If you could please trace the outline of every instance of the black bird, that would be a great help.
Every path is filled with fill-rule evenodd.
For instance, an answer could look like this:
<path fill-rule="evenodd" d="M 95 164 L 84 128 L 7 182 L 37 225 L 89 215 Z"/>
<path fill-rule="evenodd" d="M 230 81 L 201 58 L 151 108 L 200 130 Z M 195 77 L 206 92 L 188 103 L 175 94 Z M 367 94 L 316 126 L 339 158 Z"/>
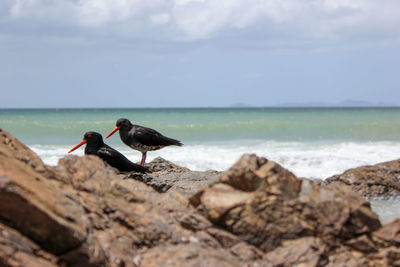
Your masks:
<path fill-rule="evenodd" d="M 106 136 L 106 139 L 119 130 L 120 137 L 123 142 L 130 147 L 143 153 L 140 165 L 144 166 L 147 151 L 151 151 L 160 149 L 166 146 L 174 145 L 179 146 L 183 145 L 180 141 L 164 136 L 155 130 L 153 129 L 137 125 L 133 125 L 128 119 L 121 118 L 117 120 L 115 129 Z"/>
<path fill-rule="evenodd" d="M 71 149 L 68 153 L 70 153 L 78 148 L 84 144 L 86 144 L 85 150 L 85 154 L 96 155 L 105 161 L 106 163 L 122 172 L 135 172 L 146 173 L 151 172 L 146 168 L 136 164 L 130 161 L 123 155 L 119 152 L 106 144 L 103 141 L 102 135 L 96 132 L 86 132 L 82 141 L 77 145 Z"/>

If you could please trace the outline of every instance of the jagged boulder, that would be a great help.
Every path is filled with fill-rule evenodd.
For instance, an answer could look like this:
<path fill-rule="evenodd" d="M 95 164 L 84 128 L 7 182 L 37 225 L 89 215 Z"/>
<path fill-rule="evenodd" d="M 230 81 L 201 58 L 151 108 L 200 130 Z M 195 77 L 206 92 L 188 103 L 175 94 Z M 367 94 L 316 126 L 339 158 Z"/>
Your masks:
<path fill-rule="evenodd" d="M 348 170 L 341 174 L 330 177 L 323 181 L 321 185 L 326 185 L 334 183 L 339 183 L 347 185 L 351 187 L 353 191 L 354 191 L 365 197 L 371 198 L 376 197 L 388 197 L 400 195 L 400 160 L 391 161 L 382 163 L 371 166 L 364 166 Z"/>
<path fill-rule="evenodd" d="M 34 165 L 35 158 L 26 161 L 25 158 L 21 159 L 18 154 L 14 157 L 9 154 L 3 153 L 3 148 L 0 153 L 0 219 L 30 238 L 52 253 L 58 254 L 72 249 L 83 243 L 87 236 L 87 232 L 88 222 L 83 215 L 84 211 L 82 207 L 71 199 L 67 197 L 65 193 L 59 190 L 60 184 L 55 181 L 51 181 L 35 170 L 38 165 Z M 12 140 L 11 143 L 6 144 L 2 141 L 2 145 L 7 145 L 13 148 L 18 147 L 18 143 Z"/>
<path fill-rule="evenodd" d="M 134 173 L 130 174 L 125 178 L 135 179 L 144 183 L 152 187 L 157 191 L 161 193 L 169 191 L 175 191 L 188 196 L 196 193 L 210 183 L 216 181 L 220 174 L 219 172 L 210 170 L 208 171 L 192 171 L 187 168 L 182 167 L 175 164 L 160 157 L 158 157 L 145 165 L 153 173 L 149 174 L 142 174 Z"/>
<path fill-rule="evenodd" d="M 305 180 L 298 179 L 290 172 L 273 162 L 253 155 L 244 155 L 237 163 L 221 176 L 220 180 L 192 198 L 192 203 L 212 221 L 217 224 L 228 229 L 243 240 L 268 252 L 281 245 L 283 241 L 310 236 L 318 237 L 333 243 L 343 239 L 348 239 L 358 235 L 376 230 L 381 226 L 378 217 L 371 209 L 368 202 L 364 199 L 351 191 L 351 189 L 343 185 L 334 185 L 320 188 Z"/>

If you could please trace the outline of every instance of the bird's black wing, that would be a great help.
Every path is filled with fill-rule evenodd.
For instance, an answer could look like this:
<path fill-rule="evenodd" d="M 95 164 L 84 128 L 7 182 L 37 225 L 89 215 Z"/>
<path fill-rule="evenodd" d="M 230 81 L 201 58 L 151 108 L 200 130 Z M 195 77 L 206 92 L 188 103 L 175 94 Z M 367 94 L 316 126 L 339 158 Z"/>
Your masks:
<path fill-rule="evenodd" d="M 137 172 L 146 173 L 150 172 L 148 169 L 132 162 L 126 158 L 123 154 L 105 144 L 97 151 L 97 155 L 101 158 L 111 166 L 118 169 L 120 171 L 125 172 L 129 172 L 133 171 Z"/>
<path fill-rule="evenodd" d="M 97 155 L 101 158 L 107 162 L 110 161 L 120 159 L 126 159 L 126 157 L 124 156 L 119 152 L 112 148 L 107 145 L 103 145 L 100 149 L 97 150 Z"/>
<path fill-rule="evenodd" d="M 155 130 L 150 128 L 140 126 L 135 129 L 134 136 L 136 140 L 143 144 L 147 146 L 161 146 L 176 145 L 181 146 L 182 144 L 180 141 L 164 136 Z"/>

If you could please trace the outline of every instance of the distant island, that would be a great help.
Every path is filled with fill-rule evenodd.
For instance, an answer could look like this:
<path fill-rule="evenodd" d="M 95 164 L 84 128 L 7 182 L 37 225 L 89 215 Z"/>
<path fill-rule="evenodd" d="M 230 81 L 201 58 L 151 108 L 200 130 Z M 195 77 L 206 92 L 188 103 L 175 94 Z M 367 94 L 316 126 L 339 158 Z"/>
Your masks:
<path fill-rule="evenodd" d="M 268 107 L 275 108 L 273 107 L 303 108 L 310 108 L 325 107 L 329 108 L 330 107 L 334 108 L 347 107 L 400 107 L 399 104 L 384 102 L 373 102 L 354 100 L 347 100 L 336 103 L 320 102 L 291 102 L 283 103 L 275 105 L 268 105 L 263 107 Z M 235 103 L 231 105 L 230 104 L 230 108 L 256 108 L 262 106 L 257 106 L 251 105 L 244 103 Z"/>

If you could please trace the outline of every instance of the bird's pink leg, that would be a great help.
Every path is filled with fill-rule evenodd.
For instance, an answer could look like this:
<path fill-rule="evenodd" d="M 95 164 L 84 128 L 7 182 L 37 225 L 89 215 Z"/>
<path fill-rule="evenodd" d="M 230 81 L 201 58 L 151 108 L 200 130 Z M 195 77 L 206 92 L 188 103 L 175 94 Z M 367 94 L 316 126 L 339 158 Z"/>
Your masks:
<path fill-rule="evenodd" d="M 146 158 L 146 152 L 142 152 L 142 159 L 140 165 L 143 166 L 144 166 L 144 165 Z"/>

